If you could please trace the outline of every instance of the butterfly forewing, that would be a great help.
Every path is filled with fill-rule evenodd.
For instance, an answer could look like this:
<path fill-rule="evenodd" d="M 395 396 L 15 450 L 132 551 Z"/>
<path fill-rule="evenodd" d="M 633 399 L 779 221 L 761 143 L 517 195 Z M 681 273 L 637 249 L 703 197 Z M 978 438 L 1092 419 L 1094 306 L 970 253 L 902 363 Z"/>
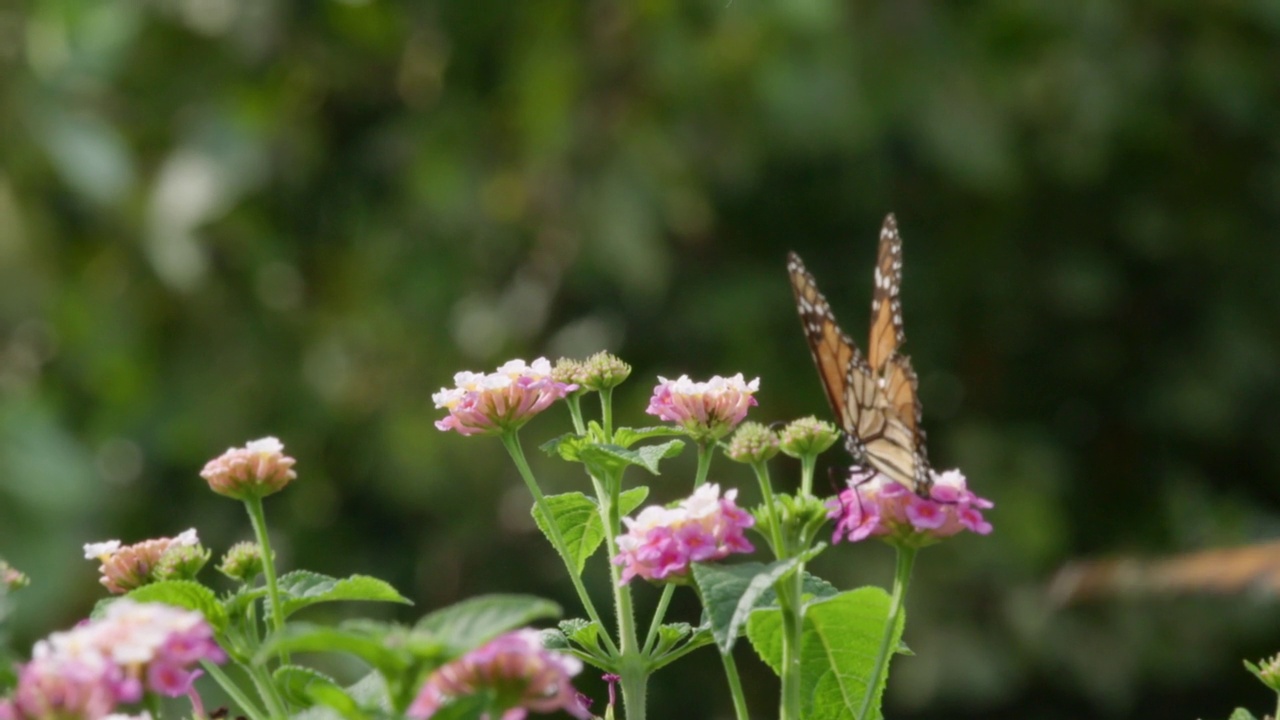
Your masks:
<path fill-rule="evenodd" d="M 895 355 L 905 341 L 900 296 L 902 273 L 902 243 L 894 216 L 890 214 L 885 219 L 880 233 L 878 253 L 874 276 L 867 361 L 870 367 L 878 370 L 885 367 L 891 357 Z"/>
<path fill-rule="evenodd" d="M 788 259 L 788 270 L 799 313 L 808 344 L 829 402 L 842 427 L 847 430 L 852 419 L 848 412 L 849 404 L 844 392 L 847 385 L 846 376 L 856 371 L 869 376 L 870 370 L 857 346 L 839 327 L 828 303 L 798 255 L 790 253 Z"/>
<path fill-rule="evenodd" d="M 838 326 L 830 306 L 796 253 L 789 254 L 788 270 L 805 334 L 827 397 L 846 437 L 846 446 L 858 464 L 868 464 L 894 481 L 926 497 L 931 487 L 917 392 L 917 378 L 908 358 L 898 351 L 905 338 L 899 296 L 902 271 L 902 244 L 893 215 L 887 217 L 881 231 L 873 294 L 871 327 L 867 358 Z"/>

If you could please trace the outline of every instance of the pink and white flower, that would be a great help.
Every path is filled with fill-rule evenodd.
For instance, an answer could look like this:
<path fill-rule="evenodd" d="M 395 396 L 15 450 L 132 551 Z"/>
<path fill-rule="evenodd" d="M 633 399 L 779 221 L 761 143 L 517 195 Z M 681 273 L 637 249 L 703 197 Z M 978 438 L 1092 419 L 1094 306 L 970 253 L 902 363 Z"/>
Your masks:
<path fill-rule="evenodd" d="M 200 613 L 157 603 L 138 603 L 123 599 L 110 604 L 101 620 L 89 621 L 67 631 L 54 633 L 34 646 L 32 660 L 20 668 L 17 688 L 10 699 L 0 700 L 0 720 L 30 720 L 53 717 L 97 719 L 108 717 L 119 704 L 138 702 L 145 690 L 174 697 L 191 692 L 191 684 L 200 672 L 192 667 L 203 660 L 220 663 L 227 657 L 213 638 L 213 631 Z"/>
<path fill-rule="evenodd" d="M 755 550 L 745 536 L 745 529 L 754 525 L 754 518 L 735 504 L 736 489 L 730 489 L 721 498 L 719 485 L 709 484 L 700 487 L 688 498 L 675 507 L 648 506 L 635 518 L 623 518 L 629 532 L 618 538 L 619 553 L 612 561 L 624 567 L 620 583 L 625 584 L 637 575 L 652 581 L 670 581 L 686 578 L 691 563 L 719 560 L 733 553 L 748 553 Z"/>
<path fill-rule="evenodd" d="M 437 669 L 431 674 L 406 713 L 409 718 L 426 720 L 452 700 L 487 690 L 492 691 L 501 710 L 500 720 L 523 720 L 531 709 L 542 714 L 562 710 L 581 720 L 587 720 L 593 716 L 580 701 L 570 680 L 582 670 L 582 663 L 574 657 L 543 648 L 538 630 L 523 629 L 501 635 L 475 650 Z"/>
<path fill-rule="evenodd" d="M 162 557 L 167 553 L 178 548 L 200 546 L 196 531 L 193 527 L 172 538 L 157 538 L 125 546 L 118 540 L 84 544 L 85 559 L 98 559 L 101 563 L 99 570 L 102 574 L 100 582 L 111 593 L 120 594 L 154 581 L 153 572 Z"/>
<path fill-rule="evenodd" d="M 868 479 L 856 471 L 850 487 L 829 502 L 830 517 L 836 520 L 833 542 L 845 540 L 856 542 L 869 537 L 880 537 L 891 543 L 914 547 L 923 547 L 965 530 L 985 535 L 992 531 L 992 525 L 982 516 L 982 511 L 994 507 L 993 503 L 968 490 L 964 475 L 955 469 L 941 473 L 932 472 L 934 483 L 929 500 L 921 497 L 879 473 Z"/>
<path fill-rule="evenodd" d="M 716 376 L 705 382 L 694 382 L 685 374 L 675 380 L 660 377 L 646 412 L 666 421 L 678 424 L 699 440 L 717 440 L 725 436 L 743 421 L 749 408 L 757 404 L 754 394 L 759 389 L 759 377 L 747 383 L 740 373 L 728 378 Z"/>
<path fill-rule="evenodd" d="M 578 385 L 556 381 L 552 376 L 552 366 L 546 358 L 539 358 L 528 364 L 518 359 L 507 362 L 492 373 L 486 374 L 463 371 L 454 375 L 455 387 L 443 388 L 432 396 L 436 407 L 448 410 L 448 416 L 436 422 L 436 427 L 443 431 L 454 430 L 463 435 L 486 434 L 498 434 L 518 428 L 568 393 L 577 389 Z"/>
<path fill-rule="evenodd" d="M 257 498 L 265 497 L 281 490 L 297 477 L 293 467 L 297 460 L 285 455 L 282 443 L 275 437 L 267 437 L 247 443 L 243 448 L 230 448 L 220 456 L 208 462 L 200 473 L 214 492 L 238 499 Z"/>

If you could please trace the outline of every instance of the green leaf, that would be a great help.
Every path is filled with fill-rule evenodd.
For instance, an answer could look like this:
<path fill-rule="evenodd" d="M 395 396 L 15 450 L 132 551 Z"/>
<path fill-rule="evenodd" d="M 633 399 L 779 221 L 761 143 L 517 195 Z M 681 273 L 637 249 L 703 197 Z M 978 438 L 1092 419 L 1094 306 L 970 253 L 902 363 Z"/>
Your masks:
<path fill-rule="evenodd" d="M 1256 720 L 1256 718 L 1247 710 L 1243 708 L 1237 708 L 1232 713 L 1228 720 Z"/>
<path fill-rule="evenodd" d="M 841 591 L 830 583 L 816 576 L 806 572 L 802 582 L 802 596 L 808 604 L 838 595 Z M 756 606 L 757 608 L 776 607 L 777 603 L 776 590 L 771 587 L 764 594 Z"/>
<path fill-rule="evenodd" d="M 307 571 L 295 571 L 282 576 L 278 582 L 282 597 L 283 614 L 286 618 L 299 610 L 319 603 L 339 601 L 364 601 L 393 602 L 412 605 L 411 601 L 403 597 L 389 584 L 379 579 L 362 575 L 355 575 L 341 579 Z"/>
<path fill-rule="evenodd" d="M 602 627 L 597 623 L 579 618 L 560 622 L 558 628 L 566 640 L 594 654 L 602 653 L 601 641 Z"/>
<path fill-rule="evenodd" d="M 653 475 L 659 475 L 658 465 L 661 460 L 677 456 L 682 452 L 685 445 L 684 441 L 678 439 L 655 445 L 645 446 L 640 448 L 636 451 L 643 466 Z"/>
<path fill-rule="evenodd" d="M 660 437 L 686 436 L 686 431 L 673 426 L 653 426 L 641 428 L 620 428 L 615 431 L 614 442 L 624 448 L 629 448 L 638 441 Z"/>
<path fill-rule="evenodd" d="M 415 632 L 429 633 L 457 653 L 466 652 L 507 631 L 527 625 L 535 620 L 559 617 L 562 613 L 560 606 L 550 601 L 527 595 L 485 595 L 466 600 L 423 617 L 415 626 Z"/>
<path fill-rule="evenodd" d="M 579 492 L 569 492 L 544 498 L 565 542 L 569 557 L 579 577 L 583 574 L 587 559 L 598 549 L 604 538 L 603 524 L 596 501 Z M 621 514 L 625 515 L 642 503 L 649 493 L 647 487 L 637 487 L 620 494 L 619 502 Z M 547 520 L 536 503 L 530 511 L 537 526 L 550 541 L 552 535 Z"/>
<path fill-rule="evenodd" d="M 664 624 L 659 627 L 658 639 L 653 655 L 660 655 L 673 648 L 683 640 L 692 636 L 695 630 L 690 624 L 681 622 Z"/>
<path fill-rule="evenodd" d="M 766 564 L 751 562 L 731 565 L 693 563 L 693 575 L 701 591 L 712 632 L 722 653 L 730 652 L 743 626 L 753 609 L 757 607 L 774 583 L 802 561 L 798 558 Z"/>
<path fill-rule="evenodd" d="M 313 669 L 296 665 L 284 665 L 274 670 L 273 677 L 276 685 L 291 704 L 308 707 L 318 703 L 332 708 L 344 717 L 349 718 L 359 717 L 359 709 L 355 701 L 330 677 Z"/>
<path fill-rule="evenodd" d="M 226 630 L 228 618 L 225 610 L 212 590 L 196 582 L 188 580 L 172 580 L 149 584 L 131 591 L 123 596 L 137 602 L 158 602 L 200 612 L 215 631 L 220 633 Z"/>
<path fill-rule="evenodd" d="M 541 451 L 551 456 L 558 456 L 562 459 L 572 462 L 580 462 L 579 453 L 582 447 L 591 442 L 586 438 L 573 433 L 566 433 L 539 446 Z"/>
<path fill-rule="evenodd" d="M 241 585 L 233 592 L 225 597 L 221 602 L 225 611 L 229 617 L 240 617 L 254 601 L 265 596 L 268 592 L 264 586 L 256 587 L 250 587 L 246 585 Z"/>
<path fill-rule="evenodd" d="M 565 543 L 565 550 L 577 576 L 582 576 L 586 561 L 603 540 L 602 524 L 599 515 L 599 509 L 595 501 L 579 491 L 544 497 L 545 503 Z M 551 525 L 539 505 L 535 503 L 531 512 L 537 526 L 550 541 L 553 537 Z"/>
<path fill-rule="evenodd" d="M 662 444 L 643 447 L 637 450 L 630 450 L 619 445 L 595 443 L 583 446 L 579 451 L 580 458 L 592 476 L 599 478 L 619 477 L 626 468 L 632 466 L 641 466 L 654 475 L 659 475 L 658 464 L 663 459 L 677 455 L 683 450 L 684 442 L 680 440 L 672 440 Z"/>
<path fill-rule="evenodd" d="M 803 717 L 807 720 L 845 720 L 856 716 L 868 691 L 868 685 L 888 618 L 889 596 L 880 588 L 860 588 L 811 605 L 806 610 L 801 646 Z M 748 637 L 759 655 L 778 674 L 781 666 L 781 611 L 771 608 L 753 612 L 747 626 Z M 880 718 L 880 701 L 887 678 L 887 672 L 871 690 L 873 698 L 867 720 Z M 894 648 L 900 640 L 905 618 L 901 616 L 890 642 Z"/>
<path fill-rule="evenodd" d="M 389 646 L 386 640 L 386 633 L 373 632 L 370 625 L 328 627 L 302 623 L 294 623 L 268 637 L 253 659 L 254 665 L 262 665 L 281 652 L 343 652 L 359 657 L 387 677 L 395 677 L 409 665 L 410 659 L 406 652 Z"/>

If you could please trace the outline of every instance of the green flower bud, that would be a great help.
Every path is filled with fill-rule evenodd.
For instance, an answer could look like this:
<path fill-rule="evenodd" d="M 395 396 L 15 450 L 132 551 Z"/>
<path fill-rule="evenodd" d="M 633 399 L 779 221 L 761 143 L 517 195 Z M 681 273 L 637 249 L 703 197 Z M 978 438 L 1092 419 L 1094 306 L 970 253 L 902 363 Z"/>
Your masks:
<path fill-rule="evenodd" d="M 779 450 L 779 437 L 776 433 L 760 423 L 752 422 L 745 422 L 737 430 L 729 442 L 726 454 L 730 459 L 744 463 L 757 463 L 764 462 L 776 456 Z"/>
<path fill-rule="evenodd" d="M 784 428 L 780 434 L 782 452 L 792 457 L 799 458 L 806 456 L 815 456 L 829 449 L 839 437 L 839 431 L 831 423 L 817 420 L 813 415 L 793 421 Z"/>

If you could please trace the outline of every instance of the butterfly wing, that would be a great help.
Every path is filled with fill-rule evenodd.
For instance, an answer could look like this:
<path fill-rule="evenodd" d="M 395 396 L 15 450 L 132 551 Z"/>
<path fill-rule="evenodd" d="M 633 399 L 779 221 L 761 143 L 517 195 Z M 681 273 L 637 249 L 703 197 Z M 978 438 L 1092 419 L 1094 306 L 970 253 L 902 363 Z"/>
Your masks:
<path fill-rule="evenodd" d="M 897 354 L 905 340 L 900 297 L 902 274 L 902 242 L 894 215 L 888 214 L 884 220 L 880 234 L 877 261 L 874 273 L 868 352 L 868 363 L 875 372 L 883 376 L 890 359 Z"/>
<path fill-rule="evenodd" d="M 864 381 L 856 386 L 852 378 L 871 378 L 870 369 L 861 353 L 850 337 L 840 329 L 828 303 L 798 255 L 793 252 L 788 255 L 788 271 L 799 314 L 809 347 L 830 405 L 842 428 L 851 439 L 858 434 L 858 409 L 875 394 L 874 385 L 868 386 Z"/>

